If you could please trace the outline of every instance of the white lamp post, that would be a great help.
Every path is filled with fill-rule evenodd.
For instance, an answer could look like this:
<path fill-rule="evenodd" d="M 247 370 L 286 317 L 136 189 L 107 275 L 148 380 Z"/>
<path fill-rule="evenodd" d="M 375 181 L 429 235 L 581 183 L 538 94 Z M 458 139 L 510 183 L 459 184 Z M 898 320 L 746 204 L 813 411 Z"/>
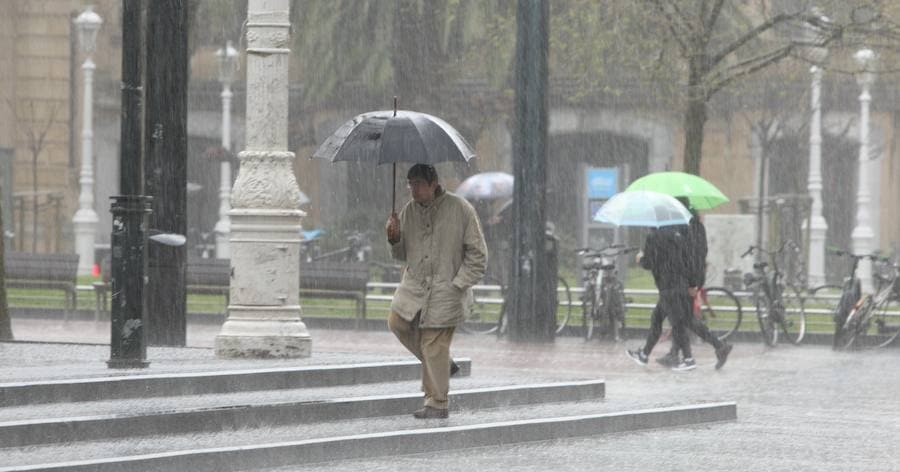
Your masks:
<path fill-rule="evenodd" d="M 218 77 L 223 89 L 221 93 L 222 105 L 222 129 L 221 146 L 227 151 L 231 151 L 231 105 L 232 95 L 231 86 L 238 64 L 238 53 L 229 39 L 224 48 L 220 48 L 216 53 L 219 66 L 219 73 Z M 230 220 L 229 216 L 231 191 L 231 175 L 230 152 L 228 152 L 220 164 L 219 217 L 214 229 L 216 241 L 216 258 L 230 258 Z"/>
<path fill-rule="evenodd" d="M 809 162 L 808 191 L 812 201 L 809 225 L 810 233 L 810 242 L 808 260 L 808 283 L 812 286 L 817 286 L 825 283 L 825 249 L 828 224 L 823 215 L 822 191 L 823 187 L 821 168 L 821 110 L 820 89 L 823 71 L 820 66 L 827 57 L 828 51 L 826 47 L 811 46 L 808 51 L 811 60 L 816 64 L 809 69 L 812 77 L 811 86 L 810 149 Z M 821 37 L 817 29 L 807 24 L 806 32 L 809 39 L 816 43 Z M 830 21 L 825 17 L 821 17 L 824 23 Z"/>
<path fill-rule="evenodd" d="M 876 55 L 871 49 L 861 49 L 854 54 L 854 58 L 860 66 L 861 71 L 857 76 L 857 81 L 861 88 L 861 93 L 859 97 L 860 107 L 859 130 L 859 173 L 856 203 L 856 225 L 852 232 L 853 252 L 857 254 L 868 254 L 873 251 L 874 233 L 871 226 L 870 213 L 870 205 L 871 201 L 869 168 L 871 164 L 869 153 L 869 106 L 871 101 L 870 88 L 875 78 L 873 71 L 875 67 Z M 872 273 L 871 260 L 861 260 L 858 273 L 863 290 L 868 292 L 872 290 Z"/>
<path fill-rule="evenodd" d="M 92 110 L 93 104 L 93 73 L 95 66 L 91 58 L 95 46 L 97 33 L 102 23 L 101 17 L 88 6 L 74 21 L 78 35 L 80 47 L 86 58 L 82 66 L 84 77 L 83 110 L 83 123 L 81 139 L 81 158 L 79 208 L 73 217 L 73 223 L 76 240 L 75 245 L 79 256 L 78 273 L 83 275 L 90 274 L 94 264 L 94 244 L 98 217 L 94 208 L 93 146 Z"/>

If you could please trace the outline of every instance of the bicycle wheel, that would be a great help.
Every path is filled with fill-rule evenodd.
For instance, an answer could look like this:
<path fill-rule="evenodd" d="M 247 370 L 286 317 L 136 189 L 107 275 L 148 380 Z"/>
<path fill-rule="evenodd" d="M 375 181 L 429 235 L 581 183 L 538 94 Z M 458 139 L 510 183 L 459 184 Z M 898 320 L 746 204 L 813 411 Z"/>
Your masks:
<path fill-rule="evenodd" d="M 874 303 L 870 295 L 866 295 L 862 301 L 851 310 L 839 334 L 839 338 L 835 341 L 841 349 L 850 349 L 854 344 L 868 329 L 869 320 L 871 316 L 871 312 L 874 308 Z"/>
<path fill-rule="evenodd" d="M 582 299 L 582 322 L 583 334 L 586 341 L 592 339 L 594 332 L 594 327 L 595 323 L 594 316 L 597 310 L 597 299 L 596 292 L 589 284 L 585 289 Z"/>
<path fill-rule="evenodd" d="M 879 348 L 887 346 L 894 342 L 900 333 L 900 300 L 893 297 L 889 297 L 876 307 L 873 320 L 877 330 L 873 339 L 875 339 L 871 346 L 873 348 Z"/>
<path fill-rule="evenodd" d="M 772 318 L 772 309 L 770 300 L 762 294 L 755 295 L 756 313 L 764 343 L 768 346 L 772 347 L 776 346 L 778 333 Z"/>
<path fill-rule="evenodd" d="M 624 339 L 625 319 L 624 288 L 622 284 L 617 280 L 611 280 L 609 284 L 604 291 L 604 296 L 603 305 L 605 309 L 604 315 L 608 318 L 603 323 L 608 327 L 607 331 L 612 337 L 614 341 L 620 341 Z"/>
<path fill-rule="evenodd" d="M 840 310 L 843 289 L 840 285 L 826 284 L 814 288 L 810 290 L 808 295 L 805 299 L 805 311 L 810 326 L 821 325 L 834 324 Z"/>
<path fill-rule="evenodd" d="M 705 323 L 711 332 L 721 340 L 725 340 L 739 329 L 742 319 L 742 308 L 739 299 L 728 289 L 721 287 L 710 287 L 703 290 L 700 307 L 701 320 Z"/>
<path fill-rule="evenodd" d="M 556 333 L 559 334 L 566 326 L 571 316 L 572 308 L 571 292 L 568 283 L 561 277 L 558 278 L 558 285 L 564 289 L 558 298 L 557 313 L 557 324 Z M 564 304 L 564 308 L 561 314 L 559 312 L 559 304 Z"/>
<path fill-rule="evenodd" d="M 471 296 L 467 297 L 467 315 L 465 321 L 460 327 L 464 332 L 475 334 L 489 334 L 494 332 L 498 329 L 500 318 L 505 306 L 505 288 L 495 279 L 487 276 L 480 284 L 471 290 Z"/>
<path fill-rule="evenodd" d="M 787 286 L 782 293 L 781 305 L 783 309 L 781 315 L 778 319 L 783 334 L 790 342 L 796 345 L 800 344 L 804 338 L 806 327 L 806 318 L 804 300 L 799 292 L 795 287 Z"/>

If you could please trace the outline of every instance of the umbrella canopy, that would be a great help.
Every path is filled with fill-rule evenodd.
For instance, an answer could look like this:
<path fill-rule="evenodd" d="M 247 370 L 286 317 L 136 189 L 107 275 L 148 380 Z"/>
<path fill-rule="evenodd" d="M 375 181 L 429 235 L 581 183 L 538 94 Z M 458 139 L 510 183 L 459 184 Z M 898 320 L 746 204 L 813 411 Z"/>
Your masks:
<path fill-rule="evenodd" d="M 594 221 L 622 226 L 658 227 L 676 225 L 686 225 L 692 217 L 691 213 L 677 200 L 673 197 L 665 194 L 649 191 L 629 191 L 616 194 L 601 206 L 593 216 Z"/>
<path fill-rule="evenodd" d="M 421 163 L 433 165 L 440 162 L 453 161 L 467 162 L 476 156 L 468 142 L 450 124 L 439 118 L 428 114 L 404 110 L 384 110 L 360 114 L 342 125 L 316 150 L 312 157 L 333 161 L 363 161 L 377 164 L 401 162 Z"/>
<path fill-rule="evenodd" d="M 680 172 L 657 172 L 641 177 L 628 186 L 625 191 L 646 190 L 662 193 L 675 197 L 686 197 L 694 209 L 701 210 L 710 209 L 730 201 L 717 187 L 708 181 L 696 175 Z"/>
<path fill-rule="evenodd" d="M 376 164 L 393 163 L 392 212 L 395 204 L 396 174 L 396 162 L 420 163 L 432 165 L 442 162 L 453 161 L 467 162 L 476 156 L 472 148 L 456 129 L 440 118 L 423 113 L 396 109 L 397 102 L 395 97 L 393 110 L 375 111 L 361 114 L 341 125 L 315 152 L 312 157 L 332 161 L 359 161 L 372 162 Z"/>
<path fill-rule="evenodd" d="M 454 193 L 469 200 L 498 200 L 512 197 L 513 193 L 514 178 L 512 175 L 502 172 L 486 172 L 473 175 L 463 181 L 457 188 Z"/>

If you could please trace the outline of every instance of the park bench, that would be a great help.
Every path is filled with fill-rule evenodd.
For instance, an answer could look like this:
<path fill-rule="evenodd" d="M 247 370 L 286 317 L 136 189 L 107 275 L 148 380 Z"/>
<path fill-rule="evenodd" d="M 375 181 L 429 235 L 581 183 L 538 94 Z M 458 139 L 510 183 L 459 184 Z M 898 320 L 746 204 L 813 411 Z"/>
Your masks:
<path fill-rule="evenodd" d="M 318 262 L 300 262 L 300 297 L 349 299 L 354 300 L 356 305 L 355 314 L 357 326 L 366 318 L 366 286 L 369 276 L 368 266 L 364 263 Z M 186 293 L 221 295 L 225 296 L 228 303 L 231 272 L 229 259 L 221 259 L 188 258 L 186 274 Z M 107 275 L 104 275 L 105 282 L 95 282 L 94 287 L 97 299 L 97 315 L 106 310 L 109 286 Z M 103 274 L 109 274 L 109 259 L 104 261 Z"/>
<path fill-rule="evenodd" d="M 7 288 L 21 288 L 54 289 L 62 290 L 65 296 L 64 309 L 64 314 L 66 321 L 77 306 L 76 284 L 79 258 L 78 254 L 55 253 L 5 252 L 5 280 Z"/>
<path fill-rule="evenodd" d="M 300 262 L 300 297 L 331 298 L 350 299 L 355 301 L 356 307 L 356 323 L 357 329 L 366 317 L 366 304 L 367 284 L 369 280 L 369 267 L 367 263 L 359 262 L 312 261 L 312 262 Z"/>
<path fill-rule="evenodd" d="M 216 259 L 193 257 L 189 257 L 186 268 L 185 278 L 186 290 L 188 294 L 201 294 L 222 295 L 226 297 L 226 303 L 229 294 L 230 272 L 230 259 Z M 103 280 L 93 284 L 96 300 L 96 309 L 95 318 L 99 319 L 101 314 L 107 311 L 110 286 L 110 260 L 107 256 L 101 263 L 101 269 Z"/>

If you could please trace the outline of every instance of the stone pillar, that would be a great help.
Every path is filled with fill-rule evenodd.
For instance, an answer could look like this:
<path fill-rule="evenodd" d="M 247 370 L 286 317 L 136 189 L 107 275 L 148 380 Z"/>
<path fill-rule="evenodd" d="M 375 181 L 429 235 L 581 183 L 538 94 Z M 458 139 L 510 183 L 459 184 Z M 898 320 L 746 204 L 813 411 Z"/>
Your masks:
<path fill-rule="evenodd" d="M 249 0 L 247 34 L 247 64 L 246 149 L 238 154 L 241 163 L 231 196 L 231 233 L 230 246 L 232 271 L 228 317 L 215 341 L 216 355 L 222 357 L 305 357 L 311 354 L 311 338 L 301 318 L 299 299 L 299 257 L 301 218 L 306 215 L 299 208 L 300 192 L 292 170 L 293 153 L 287 150 L 288 88 L 289 43 L 290 37 L 289 0 Z"/>
<path fill-rule="evenodd" d="M 821 170 L 821 109 L 820 90 L 822 75 L 822 68 L 813 65 L 810 70 L 812 76 L 811 95 L 810 149 L 809 162 L 808 189 L 812 201 L 810 221 L 810 238 L 808 260 L 808 282 L 810 287 L 815 287 L 825 283 L 825 253 L 826 237 L 828 225 L 823 215 L 822 193 L 823 185 Z"/>

